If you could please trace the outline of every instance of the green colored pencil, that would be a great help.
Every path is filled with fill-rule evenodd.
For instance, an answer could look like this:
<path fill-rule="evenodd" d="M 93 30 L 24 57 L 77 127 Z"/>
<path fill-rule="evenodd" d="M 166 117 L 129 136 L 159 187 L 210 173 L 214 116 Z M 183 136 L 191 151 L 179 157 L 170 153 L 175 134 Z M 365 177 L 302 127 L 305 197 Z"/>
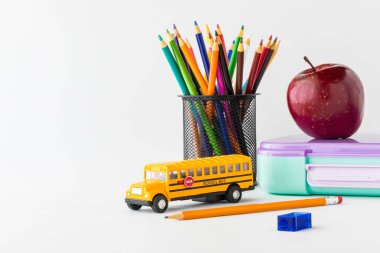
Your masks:
<path fill-rule="evenodd" d="M 177 46 L 172 35 L 168 31 L 168 41 L 171 46 L 174 55 L 177 60 L 177 63 L 188 89 L 191 96 L 197 96 L 198 94 L 193 83 L 190 75 L 188 71 Z M 215 156 L 222 155 L 221 147 L 219 147 L 216 136 L 208 119 L 206 113 L 204 109 L 200 104 L 196 102 L 195 106 L 200 116 L 203 125 L 205 129 L 211 145 Z"/>
<path fill-rule="evenodd" d="M 174 74 L 176 79 L 179 84 L 182 91 L 183 95 L 190 95 L 185 82 L 183 78 L 176 62 L 166 43 L 159 34 L 159 39 L 161 42 L 162 49 L 167 60 Z"/>
<path fill-rule="evenodd" d="M 228 70 L 231 78 L 232 80 L 233 76 L 237 61 L 237 57 L 238 49 L 241 39 L 242 41 L 244 30 L 244 26 L 242 26 L 238 35 L 235 41 L 234 48 L 232 52 L 231 58 L 230 60 Z"/>

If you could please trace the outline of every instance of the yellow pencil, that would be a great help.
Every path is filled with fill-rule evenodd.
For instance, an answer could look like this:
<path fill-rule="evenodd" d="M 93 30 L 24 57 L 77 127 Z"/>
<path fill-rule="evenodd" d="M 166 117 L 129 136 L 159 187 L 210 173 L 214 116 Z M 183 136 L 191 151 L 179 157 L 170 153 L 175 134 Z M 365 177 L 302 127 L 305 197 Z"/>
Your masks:
<path fill-rule="evenodd" d="M 206 41 L 210 48 L 211 49 L 212 49 L 213 44 L 214 40 L 209 28 L 209 27 L 206 23 Z M 209 59 L 210 62 L 211 60 L 211 52 L 210 52 L 211 50 L 207 50 L 207 54 Z"/>
<path fill-rule="evenodd" d="M 281 40 L 278 40 L 275 46 L 274 52 L 273 53 L 268 64 L 268 68 L 269 66 L 273 60 L 275 56 L 276 55 L 281 42 Z"/>
<path fill-rule="evenodd" d="M 279 210 L 293 209 L 300 208 L 321 206 L 330 205 L 334 205 L 342 203 L 343 199 L 341 196 L 333 196 L 331 197 L 314 198 L 306 199 L 278 202 L 255 204 L 250 204 L 244 205 L 215 208 L 196 210 L 184 211 L 174 215 L 166 216 L 164 217 L 167 218 L 181 220 L 185 220 L 205 218 L 222 216 L 242 214 L 263 212 Z"/>

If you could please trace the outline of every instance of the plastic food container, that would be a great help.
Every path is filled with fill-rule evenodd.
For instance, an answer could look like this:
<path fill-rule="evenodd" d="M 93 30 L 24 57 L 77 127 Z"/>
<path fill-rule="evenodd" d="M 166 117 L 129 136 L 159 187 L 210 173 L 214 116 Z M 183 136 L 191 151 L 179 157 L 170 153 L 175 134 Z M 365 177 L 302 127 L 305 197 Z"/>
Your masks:
<path fill-rule="evenodd" d="M 277 194 L 298 195 L 309 195 L 313 194 L 326 195 L 349 195 L 380 196 L 380 136 L 360 136 L 354 139 L 334 140 L 322 140 L 312 139 L 305 136 L 290 136 L 262 142 L 257 152 L 258 170 L 258 181 L 260 186 L 269 193 Z"/>

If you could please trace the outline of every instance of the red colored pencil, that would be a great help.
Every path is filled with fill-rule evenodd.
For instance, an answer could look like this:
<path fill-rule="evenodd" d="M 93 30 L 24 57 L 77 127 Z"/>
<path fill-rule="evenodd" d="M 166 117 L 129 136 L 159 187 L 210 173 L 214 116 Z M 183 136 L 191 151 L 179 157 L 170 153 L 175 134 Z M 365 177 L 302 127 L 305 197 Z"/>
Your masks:
<path fill-rule="evenodd" d="M 257 70 L 258 65 L 261 54 L 262 54 L 263 49 L 262 47 L 263 41 L 262 39 L 255 53 L 251 68 L 249 75 L 248 82 L 247 86 L 244 93 L 246 94 L 250 94 L 252 92 L 254 83 L 254 77 Z"/>
<path fill-rule="evenodd" d="M 256 80 L 261 70 L 266 57 L 270 49 L 272 37 L 272 35 L 271 35 L 268 40 L 267 42 L 263 48 L 262 54 L 261 54 L 257 69 L 254 76 L 254 81 Z"/>

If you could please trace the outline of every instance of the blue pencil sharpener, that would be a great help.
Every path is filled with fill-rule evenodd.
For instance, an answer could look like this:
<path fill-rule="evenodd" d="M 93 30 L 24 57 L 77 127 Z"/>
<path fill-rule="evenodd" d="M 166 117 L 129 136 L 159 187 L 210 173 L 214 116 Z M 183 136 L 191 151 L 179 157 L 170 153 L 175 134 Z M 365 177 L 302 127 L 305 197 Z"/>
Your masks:
<path fill-rule="evenodd" d="M 311 213 L 301 212 L 293 212 L 288 214 L 280 215 L 278 217 L 278 224 L 277 222 L 278 227 L 278 231 L 289 231 L 293 232 L 304 229 L 311 228 L 312 226 L 311 217 Z"/>

